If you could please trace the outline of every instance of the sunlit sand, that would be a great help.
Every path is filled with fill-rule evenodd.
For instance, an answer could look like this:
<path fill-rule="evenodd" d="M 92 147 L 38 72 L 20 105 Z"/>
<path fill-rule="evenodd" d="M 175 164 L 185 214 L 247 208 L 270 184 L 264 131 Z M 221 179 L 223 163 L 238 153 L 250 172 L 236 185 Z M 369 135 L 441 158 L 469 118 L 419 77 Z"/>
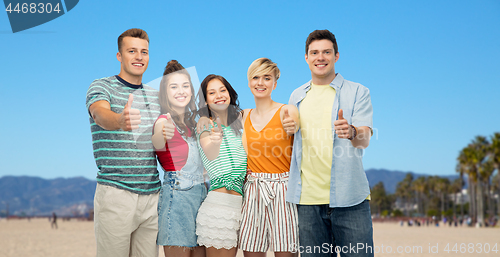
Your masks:
<path fill-rule="evenodd" d="M 500 228 L 484 228 L 480 229 L 465 227 L 436 227 L 432 226 L 426 227 L 402 227 L 397 223 L 374 223 L 375 256 L 475 256 L 500 256 Z M 96 247 L 92 222 L 75 220 L 67 221 L 58 220 L 58 229 L 52 229 L 47 217 L 42 219 L 20 220 L 0 220 L 0 257 L 21 256 L 39 257 L 51 256 L 78 257 L 95 256 Z M 244 256 L 240 250 L 237 256 Z M 163 253 L 160 251 L 159 257 L 163 257 Z M 489 253 L 484 252 L 489 249 Z"/>

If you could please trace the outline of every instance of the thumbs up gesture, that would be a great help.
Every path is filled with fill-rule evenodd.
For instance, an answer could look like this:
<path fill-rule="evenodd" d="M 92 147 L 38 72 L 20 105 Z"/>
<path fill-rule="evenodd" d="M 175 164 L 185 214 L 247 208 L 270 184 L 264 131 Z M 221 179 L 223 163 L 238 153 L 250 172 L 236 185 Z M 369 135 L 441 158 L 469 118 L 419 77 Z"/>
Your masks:
<path fill-rule="evenodd" d="M 119 120 L 120 128 L 125 131 L 129 131 L 131 130 L 138 129 L 141 122 L 141 118 L 140 111 L 136 109 L 132 109 L 133 95 L 131 94 L 130 93 L 128 101 L 123 110 L 120 116 Z"/>
<path fill-rule="evenodd" d="M 175 131 L 175 125 L 171 116 L 170 113 L 167 113 L 166 116 L 166 121 L 163 122 L 162 127 L 162 132 L 165 139 L 165 140 L 169 140 L 173 138 Z"/>
<path fill-rule="evenodd" d="M 222 132 L 221 121 L 219 117 L 217 117 L 216 120 L 217 125 L 216 127 L 211 119 L 210 122 L 213 128 L 211 130 L 210 134 L 210 138 L 212 143 L 220 145 L 222 141 Z"/>
<path fill-rule="evenodd" d="M 297 124 L 296 123 L 289 114 L 289 113 L 288 109 L 284 109 L 284 111 L 282 119 L 282 124 L 283 128 L 287 134 L 291 136 L 292 135 L 296 132 L 297 128 Z"/>
<path fill-rule="evenodd" d="M 338 120 L 334 121 L 334 129 L 337 134 L 339 138 L 349 139 L 353 139 L 353 130 L 352 126 L 348 124 L 347 120 L 343 118 L 343 111 L 341 108 L 338 113 Z"/>

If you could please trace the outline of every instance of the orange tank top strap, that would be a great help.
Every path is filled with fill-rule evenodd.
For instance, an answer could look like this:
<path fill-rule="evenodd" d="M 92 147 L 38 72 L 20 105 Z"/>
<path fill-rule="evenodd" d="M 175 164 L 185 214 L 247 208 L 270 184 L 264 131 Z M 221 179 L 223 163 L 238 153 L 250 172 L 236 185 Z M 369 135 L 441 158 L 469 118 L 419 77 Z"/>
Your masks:
<path fill-rule="evenodd" d="M 282 105 L 276 112 L 268 123 L 264 127 L 261 131 L 256 131 L 252 124 L 250 117 L 250 111 L 244 125 L 248 151 L 247 150 L 248 158 L 248 167 L 252 172 L 269 173 L 281 173 L 289 171 L 292 149 L 293 137 L 287 135 L 282 126 L 280 115 L 281 110 L 284 105 Z"/>

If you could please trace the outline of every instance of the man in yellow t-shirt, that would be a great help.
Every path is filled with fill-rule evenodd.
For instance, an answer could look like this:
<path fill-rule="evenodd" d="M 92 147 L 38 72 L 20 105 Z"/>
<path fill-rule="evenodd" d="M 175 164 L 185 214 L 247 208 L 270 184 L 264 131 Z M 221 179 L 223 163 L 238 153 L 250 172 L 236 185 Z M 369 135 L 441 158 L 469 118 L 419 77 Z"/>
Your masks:
<path fill-rule="evenodd" d="M 303 256 L 329 256 L 336 252 L 343 256 L 373 256 L 373 231 L 369 203 L 369 186 L 362 164 L 363 149 L 368 147 L 372 130 L 372 118 L 373 112 L 369 92 L 363 85 L 346 80 L 339 74 L 335 73 L 335 63 L 339 60 L 338 46 L 334 35 L 329 30 L 316 30 L 309 35 L 306 41 L 306 50 L 305 59 L 311 71 L 312 80 L 298 88 L 292 93 L 289 103 L 298 107 L 300 116 L 300 130 L 295 134 L 287 195 L 287 201 L 298 204 L 299 234 L 300 246 L 295 249 Z"/>

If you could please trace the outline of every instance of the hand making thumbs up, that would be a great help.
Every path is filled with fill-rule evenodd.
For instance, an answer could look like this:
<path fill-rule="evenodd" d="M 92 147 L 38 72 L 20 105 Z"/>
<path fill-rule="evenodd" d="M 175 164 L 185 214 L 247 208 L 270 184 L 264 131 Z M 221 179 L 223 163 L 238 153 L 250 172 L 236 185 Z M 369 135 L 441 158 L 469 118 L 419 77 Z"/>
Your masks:
<path fill-rule="evenodd" d="M 162 127 L 163 137 L 164 135 L 165 140 L 170 140 L 174 136 L 175 130 L 175 125 L 171 116 L 170 113 L 167 113 L 166 116 L 166 121 L 163 122 Z"/>
<path fill-rule="evenodd" d="M 119 119 L 120 128 L 125 131 L 129 131 L 131 130 L 138 129 L 141 122 L 141 118 L 140 111 L 136 109 L 132 109 L 133 96 L 134 95 L 130 94 L 128 100 L 128 101 L 124 107 Z"/>
<path fill-rule="evenodd" d="M 216 120 L 217 125 L 216 127 L 211 119 L 210 121 L 212 128 L 210 134 L 210 138 L 212 143 L 221 145 L 222 139 L 222 132 L 221 121 L 219 117 L 217 117 Z"/>
<path fill-rule="evenodd" d="M 288 135 L 292 135 L 296 132 L 297 128 L 297 124 L 296 123 L 289 114 L 289 113 L 288 109 L 284 109 L 284 111 L 282 119 L 282 124 L 283 128 Z"/>
<path fill-rule="evenodd" d="M 349 139 L 353 139 L 353 130 L 352 126 L 348 124 L 347 120 L 343 118 L 343 111 L 341 108 L 338 113 L 338 120 L 334 121 L 334 129 L 337 134 L 339 138 Z"/>

